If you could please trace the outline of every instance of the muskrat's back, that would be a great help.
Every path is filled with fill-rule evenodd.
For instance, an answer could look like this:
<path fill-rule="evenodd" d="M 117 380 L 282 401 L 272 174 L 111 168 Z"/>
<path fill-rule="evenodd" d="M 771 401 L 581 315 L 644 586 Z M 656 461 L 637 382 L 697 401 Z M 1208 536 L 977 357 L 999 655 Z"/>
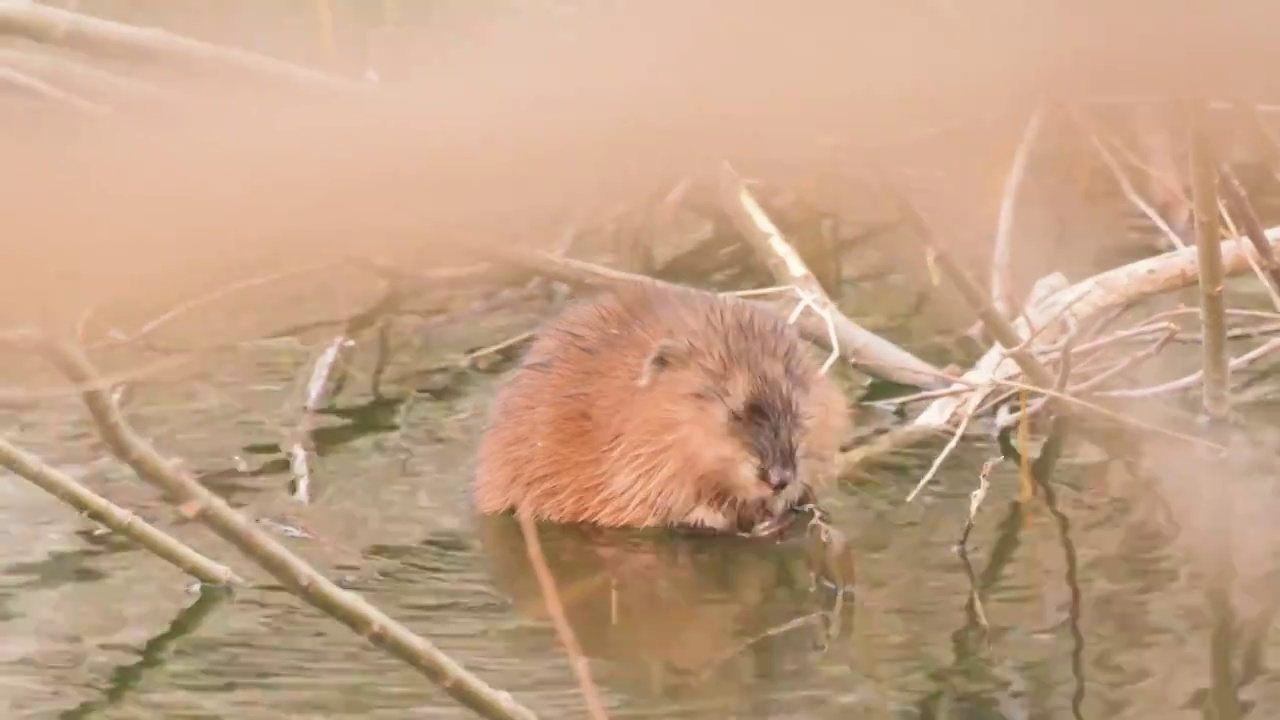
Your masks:
<path fill-rule="evenodd" d="M 831 479 L 839 446 L 848 429 L 848 409 L 841 391 L 820 372 L 811 351 L 793 328 L 774 315 L 742 301 L 692 289 L 655 285 L 632 287 L 574 304 L 540 330 L 520 366 L 497 394 L 479 451 L 474 490 L 478 509 L 487 514 L 523 509 L 541 520 L 632 527 L 671 525 L 701 526 L 721 530 L 750 526 L 811 495 L 810 489 Z"/>

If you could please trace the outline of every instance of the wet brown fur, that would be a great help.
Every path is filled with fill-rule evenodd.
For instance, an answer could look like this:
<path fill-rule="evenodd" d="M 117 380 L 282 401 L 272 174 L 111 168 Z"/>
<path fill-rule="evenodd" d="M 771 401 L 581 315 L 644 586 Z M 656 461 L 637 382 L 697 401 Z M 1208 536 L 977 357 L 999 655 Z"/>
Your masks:
<path fill-rule="evenodd" d="M 811 349 L 785 321 L 745 302 L 698 290 L 656 286 L 630 288 L 574 304 L 540 330 L 519 367 L 498 393 L 479 450 L 473 497 L 482 514 L 524 510 L 541 520 L 618 527 L 686 526 L 745 531 L 832 480 L 839 446 L 849 429 L 848 406 L 840 389 L 820 372 Z M 794 472 L 795 481 L 775 493 L 761 473 L 762 465 L 774 478 Z"/>

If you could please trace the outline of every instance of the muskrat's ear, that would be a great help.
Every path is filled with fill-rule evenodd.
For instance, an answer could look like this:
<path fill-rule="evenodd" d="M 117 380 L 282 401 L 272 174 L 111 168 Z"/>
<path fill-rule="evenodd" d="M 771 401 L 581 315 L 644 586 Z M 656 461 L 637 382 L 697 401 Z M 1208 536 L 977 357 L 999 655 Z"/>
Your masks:
<path fill-rule="evenodd" d="M 688 348 L 684 345 L 671 340 L 662 340 L 657 342 L 654 348 L 645 359 L 636 382 L 642 387 L 649 386 L 660 373 L 685 361 L 688 356 Z"/>

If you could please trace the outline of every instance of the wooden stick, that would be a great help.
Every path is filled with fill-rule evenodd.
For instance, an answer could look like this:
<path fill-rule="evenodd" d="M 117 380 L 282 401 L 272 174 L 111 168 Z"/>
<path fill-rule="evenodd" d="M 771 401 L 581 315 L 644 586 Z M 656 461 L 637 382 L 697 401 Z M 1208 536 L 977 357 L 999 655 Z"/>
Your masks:
<path fill-rule="evenodd" d="M 935 386 L 941 371 L 896 345 L 861 327 L 838 309 L 801 258 L 760 206 L 731 165 L 725 163 L 722 168 L 720 186 L 724 206 L 734 224 L 761 260 L 766 264 L 778 284 L 794 286 L 817 307 L 824 318 L 833 324 L 837 348 L 832 348 L 873 374 L 907 385 L 929 387 Z"/>

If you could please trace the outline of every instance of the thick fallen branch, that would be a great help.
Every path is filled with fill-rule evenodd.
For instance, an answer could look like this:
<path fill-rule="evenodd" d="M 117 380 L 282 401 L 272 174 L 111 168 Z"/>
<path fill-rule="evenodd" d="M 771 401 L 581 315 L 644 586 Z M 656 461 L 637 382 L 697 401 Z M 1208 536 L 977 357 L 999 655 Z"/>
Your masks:
<path fill-rule="evenodd" d="M 188 519 L 199 520 L 258 564 L 292 592 L 342 623 L 370 642 L 406 662 L 467 707 L 487 718 L 528 720 L 537 716 L 504 692 L 494 689 L 427 641 L 376 608 L 359 595 L 339 587 L 195 480 L 188 472 L 165 459 L 129 426 L 108 393 L 98 388 L 97 371 L 80 351 L 70 345 L 41 338 L 39 343 L 46 356 L 69 380 L 87 389 L 81 395 L 101 435 L 113 454 L 130 466 L 140 478 L 180 502 L 179 509 Z"/>
<path fill-rule="evenodd" d="M 146 522 L 129 511 L 114 504 L 86 488 L 70 476 L 48 465 L 35 456 L 0 438 L 0 465 L 37 486 L 81 512 L 91 514 L 93 518 L 112 530 L 136 542 L 144 548 L 205 584 L 212 585 L 242 584 L 243 580 L 228 568 L 208 558 Z"/>
<path fill-rule="evenodd" d="M 837 308 L 802 259 L 764 212 L 734 169 L 726 163 L 721 170 L 720 188 L 725 209 L 736 227 L 761 260 L 766 264 L 778 284 L 796 287 L 803 298 L 814 305 L 825 322 L 833 324 L 835 350 L 867 371 L 877 376 L 907 385 L 923 387 L 936 386 L 940 371 L 907 351 L 859 326 Z"/>
<path fill-rule="evenodd" d="M 60 46 L 88 53 L 181 63 L 213 70 L 232 71 L 248 78 L 273 80 L 315 90 L 334 90 L 358 87 L 355 83 L 279 60 L 238 49 L 223 47 L 195 40 L 156 28 L 144 28 L 93 17 L 32 2 L 9 1 L 0 1 L 0 35 L 16 35 L 38 43 Z"/>

